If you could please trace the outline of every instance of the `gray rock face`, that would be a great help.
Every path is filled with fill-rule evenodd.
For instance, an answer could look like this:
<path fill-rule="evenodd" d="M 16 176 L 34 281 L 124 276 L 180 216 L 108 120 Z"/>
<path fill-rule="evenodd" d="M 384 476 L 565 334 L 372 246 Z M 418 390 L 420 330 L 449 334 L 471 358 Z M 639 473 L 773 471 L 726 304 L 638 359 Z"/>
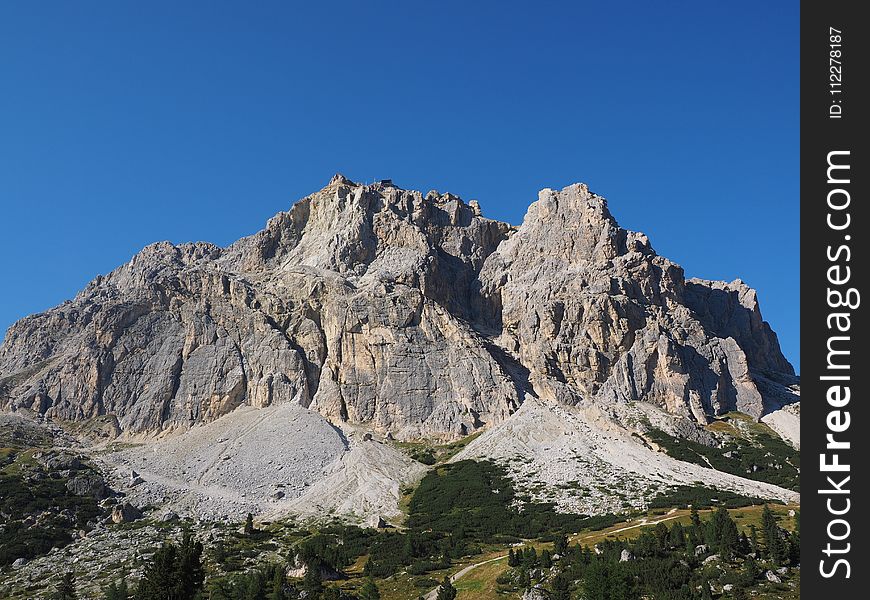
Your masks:
<path fill-rule="evenodd" d="M 773 583 L 780 583 L 782 582 L 781 578 L 777 574 L 770 570 L 768 570 L 765 574 L 765 578 L 769 581 Z"/>
<path fill-rule="evenodd" d="M 0 408 L 27 409 L 55 418 L 77 420 L 114 414 L 121 430 L 130 433 L 183 429 L 216 419 L 242 405 L 302 404 L 332 419 L 369 424 L 374 430 L 401 438 L 462 435 L 509 417 L 527 393 L 568 403 L 648 401 L 703 423 L 711 415 L 736 408 L 759 418 L 766 410 L 758 378 L 778 381 L 794 375 L 768 325 L 761 320 L 754 292 L 743 284 L 685 280 L 681 267 L 655 254 L 645 235 L 620 229 L 603 200 L 581 184 L 542 192 L 518 228 L 480 216 L 480 207 L 453 196 L 402 190 L 390 184 L 358 185 L 337 174 L 328 186 L 271 219 L 263 230 L 224 249 L 207 243 L 151 245 L 109 275 L 96 277 L 76 298 L 48 311 L 22 319 L 10 328 L 0 350 Z"/>
<path fill-rule="evenodd" d="M 702 423 L 709 416 L 737 409 L 759 418 L 765 410 L 762 395 L 755 382 L 754 371 L 793 375 L 793 370 L 781 354 L 776 337 L 761 319 L 754 292 L 739 282 L 730 284 L 685 280 L 682 268 L 655 253 L 645 235 L 620 229 L 603 200 L 580 183 L 559 191 L 543 190 L 529 210 L 517 234 L 502 243 L 488 259 L 480 274 L 486 321 L 500 334 L 496 342 L 515 356 L 528 371 L 529 382 L 538 395 L 572 404 L 588 401 L 606 402 L 647 401 Z"/>
<path fill-rule="evenodd" d="M 526 589 L 523 594 L 522 599 L 525 600 L 547 600 L 551 597 L 548 591 L 540 584 L 536 584 L 530 588 Z"/>

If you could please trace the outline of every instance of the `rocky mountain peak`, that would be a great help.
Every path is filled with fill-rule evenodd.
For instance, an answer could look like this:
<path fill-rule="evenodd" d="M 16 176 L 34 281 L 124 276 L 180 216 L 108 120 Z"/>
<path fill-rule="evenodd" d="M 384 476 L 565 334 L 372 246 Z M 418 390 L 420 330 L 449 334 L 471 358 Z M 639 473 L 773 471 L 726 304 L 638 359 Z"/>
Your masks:
<path fill-rule="evenodd" d="M 558 402 L 620 408 L 642 400 L 694 421 L 737 408 L 759 418 L 774 403 L 756 383 L 794 374 L 769 326 L 762 320 L 754 292 L 740 282 L 685 281 L 682 268 L 655 253 L 645 235 L 620 228 L 603 199 L 581 184 L 542 190 L 519 228 L 483 217 L 479 203 L 450 194 L 404 190 L 385 180 L 365 186 L 338 174 L 323 188 L 270 219 L 264 229 L 223 249 L 207 243 L 152 244 L 110 274 L 96 278 L 74 300 L 11 326 L 0 350 L 0 406 L 74 420 L 112 414 L 125 432 L 153 432 L 213 420 L 243 405 L 302 404 L 336 420 L 364 423 L 399 437 L 460 435 L 507 419 L 529 394 Z"/>

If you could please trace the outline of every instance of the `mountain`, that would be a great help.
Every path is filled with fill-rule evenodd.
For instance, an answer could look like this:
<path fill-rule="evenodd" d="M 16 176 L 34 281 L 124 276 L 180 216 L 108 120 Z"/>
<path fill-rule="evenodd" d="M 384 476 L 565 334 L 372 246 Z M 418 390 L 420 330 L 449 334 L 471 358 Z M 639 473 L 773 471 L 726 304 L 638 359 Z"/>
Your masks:
<path fill-rule="evenodd" d="M 755 292 L 739 280 L 729 283 L 686 278 L 680 266 L 656 254 L 645 235 L 620 228 L 603 199 L 581 184 L 541 192 L 518 227 L 482 217 L 479 205 L 446 193 L 405 191 L 386 181 L 364 186 L 337 174 L 326 187 L 273 217 L 262 231 L 224 248 L 205 243 L 151 245 L 107 275 L 97 277 L 71 301 L 13 324 L 0 347 L 0 507 L 0 581 L 0 595 L 24 599 L 58 584 L 58 564 L 77 565 L 84 593 L 96 598 L 108 577 L 143 578 L 141 548 L 155 548 L 170 531 L 193 529 L 209 546 L 209 577 L 215 581 L 289 558 L 285 581 L 299 582 L 299 549 L 309 544 L 345 570 L 362 554 L 382 553 L 371 568 L 382 585 L 395 587 L 395 576 L 416 578 L 410 598 L 438 583 L 417 575 L 442 568 L 447 539 L 456 559 L 481 553 L 479 545 L 612 526 L 616 532 L 635 531 L 657 515 L 676 520 L 679 507 L 743 507 L 781 500 L 780 517 L 792 520 L 799 503 L 800 383 L 759 309 Z M 238 531 L 249 512 L 265 529 Z M 395 548 L 422 552 L 390 563 Z M 420 550 L 420 539 L 437 545 Z"/>
<path fill-rule="evenodd" d="M 401 518 L 402 493 L 426 473 L 424 447 L 444 458 L 496 461 L 519 488 L 566 511 L 598 514 L 645 506 L 650 498 L 696 482 L 749 497 L 796 500 L 799 435 L 799 384 L 772 331 L 761 316 L 755 292 L 739 280 L 728 283 L 685 278 L 682 267 L 656 254 L 645 235 L 620 228 L 603 199 L 581 184 L 541 192 L 518 227 L 482 217 L 479 205 L 446 193 L 406 191 L 387 181 L 362 186 L 336 174 L 326 187 L 273 217 L 262 231 L 224 248 L 205 243 L 150 245 L 108 275 L 97 277 L 71 301 L 13 324 L 0 348 L 0 409 L 78 435 L 110 486 L 136 503 L 214 520 L 244 514 L 342 515 L 354 519 Z"/>
<path fill-rule="evenodd" d="M 572 406 L 595 406 L 624 421 L 625 408 L 639 402 L 654 405 L 683 420 L 705 425 L 714 416 L 736 409 L 757 419 L 796 399 L 787 387 L 796 381 L 772 330 L 762 319 L 754 291 L 738 280 L 731 283 L 686 279 L 680 266 L 656 254 L 645 235 L 620 228 L 603 199 L 582 184 L 541 192 L 519 228 L 481 216 L 479 205 L 446 193 L 406 191 L 387 181 L 363 186 L 337 174 L 326 187 L 272 218 L 263 230 L 224 249 L 207 243 L 149 245 L 126 264 L 94 280 L 71 301 L 12 325 L 0 349 L 0 407 L 70 421 L 110 418 L 117 433 L 142 434 L 184 430 L 219 418 L 243 406 L 302 405 L 337 423 L 361 424 L 398 439 L 428 437 L 455 438 L 504 422 L 530 397 Z"/>

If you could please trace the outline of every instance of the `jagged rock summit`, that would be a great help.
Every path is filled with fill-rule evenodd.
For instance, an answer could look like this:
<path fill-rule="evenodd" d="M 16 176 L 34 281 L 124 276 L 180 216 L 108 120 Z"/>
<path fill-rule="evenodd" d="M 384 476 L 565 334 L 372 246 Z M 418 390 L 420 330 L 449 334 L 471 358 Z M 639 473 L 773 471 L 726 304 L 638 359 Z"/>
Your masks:
<path fill-rule="evenodd" d="M 697 423 L 734 408 L 758 418 L 794 400 L 786 386 L 796 379 L 769 326 L 762 320 L 754 291 L 743 284 L 688 279 L 678 265 L 656 254 L 645 235 L 620 228 L 603 199 L 581 184 L 541 192 L 519 227 L 483 217 L 476 202 L 466 203 L 454 195 L 403 190 L 386 181 L 363 186 L 337 174 L 327 186 L 272 218 L 263 230 L 224 249 L 208 243 L 150 245 L 113 272 L 95 279 L 71 301 L 13 324 L 0 348 L 0 407 L 74 421 L 111 414 L 122 432 L 133 435 L 183 429 L 218 418 L 245 404 L 257 407 L 293 403 L 315 410 L 335 422 L 360 423 L 400 439 L 427 436 L 455 437 L 506 420 L 529 395 L 546 401 L 595 406 L 618 416 L 619 408 L 641 400 Z"/>

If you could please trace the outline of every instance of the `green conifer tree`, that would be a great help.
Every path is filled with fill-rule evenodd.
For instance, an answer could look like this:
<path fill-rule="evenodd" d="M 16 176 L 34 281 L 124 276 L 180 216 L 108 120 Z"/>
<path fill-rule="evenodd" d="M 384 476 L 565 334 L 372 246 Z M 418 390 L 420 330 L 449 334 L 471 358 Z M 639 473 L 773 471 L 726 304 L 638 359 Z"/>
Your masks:
<path fill-rule="evenodd" d="M 554 554 L 559 554 L 557 555 L 563 556 L 567 553 L 568 549 L 568 539 L 565 534 L 561 534 L 556 536 L 554 543 Z"/>
<path fill-rule="evenodd" d="M 610 600 L 608 576 L 604 563 L 599 560 L 593 560 L 590 564 L 584 576 L 583 585 L 585 595 L 583 596 L 584 600 Z"/>
<path fill-rule="evenodd" d="M 536 565 L 537 567 L 538 559 L 537 553 L 534 547 L 530 547 L 524 554 L 524 563 L 530 568 L 534 568 Z"/>
<path fill-rule="evenodd" d="M 62 575 L 61 580 L 58 584 L 53 595 L 51 596 L 52 600 L 76 600 L 77 598 L 75 575 L 71 572 L 67 572 Z"/>
<path fill-rule="evenodd" d="M 189 530 L 185 529 L 177 556 L 177 563 L 175 567 L 177 580 L 176 591 L 180 598 L 192 598 L 203 586 L 205 574 L 202 562 L 203 547 L 201 543 L 194 539 Z"/>
<path fill-rule="evenodd" d="M 275 565 L 270 584 L 270 591 L 268 595 L 268 600 L 287 600 L 286 583 L 286 578 L 284 570 L 280 565 Z"/>
<path fill-rule="evenodd" d="M 540 560 L 540 566 L 544 569 L 550 569 L 552 566 L 552 560 L 550 552 L 548 549 L 543 549 Z"/>
<path fill-rule="evenodd" d="M 787 558 L 787 547 L 773 511 L 765 504 L 762 514 L 762 529 L 765 540 L 766 553 L 767 557 L 773 564 L 778 566 L 784 564 Z"/>
<path fill-rule="evenodd" d="M 143 576 L 138 585 L 136 595 L 137 600 L 164 600 L 174 596 L 176 581 L 177 547 L 170 542 L 165 542 L 155 553 L 146 567 Z"/>
<path fill-rule="evenodd" d="M 696 530 L 701 531 L 701 522 L 699 514 L 695 506 L 693 505 L 690 511 L 690 516 L 691 524 Z"/>
<path fill-rule="evenodd" d="M 551 600 L 571 600 L 570 591 L 570 578 L 564 573 L 559 573 L 554 577 L 551 588 Z"/>
<path fill-rule="evenodd" d="M 686 538 L 685 531 L 681 523 L 677 522 L 671 527 L 669 534 L 669 544 L 671 548 L 680 550 L 685 548 L 686 544 Z"/>
<path fill-rule="evenodd" d="M 301 586 L 303 590 L 307 592 L 310 596 L 317 597 L 323 590 L 321 571 L 322 562 L 317 558 L 312 556 L 307 562 L 305 573 Z"/>
<path fill-rule="evenodd" d="M 667 550 L 669 543 L 669 533 L 666 523 L 660 522 L 655 525 L 653 532 L 656 542 L 657 549 L 661 551 Z"/>

